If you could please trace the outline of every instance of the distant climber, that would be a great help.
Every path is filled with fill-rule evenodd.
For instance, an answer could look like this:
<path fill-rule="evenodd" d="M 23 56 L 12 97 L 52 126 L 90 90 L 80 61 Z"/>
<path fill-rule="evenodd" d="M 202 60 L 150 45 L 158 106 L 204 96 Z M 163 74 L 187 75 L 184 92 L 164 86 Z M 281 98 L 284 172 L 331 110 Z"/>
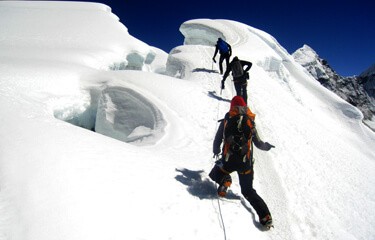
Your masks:
<path fill-rule="evenodd" d="M 245 101 L 246 105 L 247 103 L 247 81 L 249 78 L 249 74 L 248 72 L 252 66 L 252 63 L 244 60 L 240 60 L 237 56 L 235 56 L 227 68 L 226 72 L 224 73 L 223 78 L 221 84 L 221 89 L 225 89 L 225 81 L 231 71 L 233 73 L 232 74 L 237 97 L 238 96 L 242 96 L 242 97 Z"/>
<path fill-rule="evenodd" d="M 224 58 L 226 61 L 226 66 L 228 69 L 231 53 L 232 55 L 232 49 L 230 45 L 231 44 L 229 44 L 221 38 L 218 38 L 216 45 L 215 52 L 213 58 L 213 60 L 216 64 L 216 62 L 215 58 L 218 52 L 220 53 L 219 64 L 220 74 L 223 74 L 223 65 Z"/>
<path fill-rule="evenodd" d="M 236 95 L 231 101 L 230 109 L 221 122 L 217 131 L 213 144 L 213 153 L 218 158 L 221 151 L 221 144 L 223 143 L 221 158 L 216 163 L 209 174 L 209 177 L 219 185 L 217 192 L 220 197 L 225 197 L 228 189 L 232 182 L 231 173 L 236 171 L 238 175 L 242 194 L 250 203 L 257 213 L 261 224 L 269 228 L 272 226 L 272 218 L 269 210 L 266 204 L 253 187 L 254 170 L 253 165 L 253 142 L 258 149 L 268 151 L 275 146 L 261 140 L 256 130 L 254 121 L 255 115 L 246 105 L 242 97 Z"/>

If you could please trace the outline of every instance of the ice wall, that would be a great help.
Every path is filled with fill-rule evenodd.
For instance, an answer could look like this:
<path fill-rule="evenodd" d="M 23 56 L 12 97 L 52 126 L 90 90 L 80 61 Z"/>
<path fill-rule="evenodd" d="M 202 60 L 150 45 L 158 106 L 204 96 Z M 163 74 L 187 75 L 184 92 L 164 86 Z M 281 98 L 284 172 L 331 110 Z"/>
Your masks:
<path fill-rule="evenodd" d="M 157 107 L 140 94 L 128 88 L 120 87 L 108 87 L 103 90 L 99 100 L 96 117 L 95 131 L 104 135 L 126 142 L 131 142 L 137 144 L 144 144 L 155 143 L 162 135 L 166 123 Z"/>
<path fill-rule="evenodd" d="M 188 21 L 184 23 L 180 26 L 180 31 L 184 36 L 184 45 L 202 45 L 213 46 L 217 43 L 216 42 L 219 37 L 225 40 L 226 39 L 222 31 L 214 26 L 215 25 L 207 25 L 208 19 L 207 22 L 204 24 L 197 22 L 192 21 Z"/>

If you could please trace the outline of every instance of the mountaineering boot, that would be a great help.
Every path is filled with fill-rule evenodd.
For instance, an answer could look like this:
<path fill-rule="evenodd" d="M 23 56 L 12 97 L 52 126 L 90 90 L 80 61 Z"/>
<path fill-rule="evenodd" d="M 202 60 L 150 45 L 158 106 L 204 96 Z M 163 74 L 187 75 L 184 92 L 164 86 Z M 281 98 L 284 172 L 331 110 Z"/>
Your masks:
<path fill-rule="evenodd" d="M 219 196 L 221 197 L 225 197 L 228 189 L 229 188 L 231 184 L 231 180 L 229 179 L 223 179 L 222 183 L 219 186 L 217 191 Z"/>
<path fill-rule="evenodd" d="M 269 229 L 272 227 L 273 227 L 273 225 L 272 218 L 270 214 L 269 214 L 264 217 L 265 218 L 260 219 L 260 223 L 263 224 L 261 225 Z"/>

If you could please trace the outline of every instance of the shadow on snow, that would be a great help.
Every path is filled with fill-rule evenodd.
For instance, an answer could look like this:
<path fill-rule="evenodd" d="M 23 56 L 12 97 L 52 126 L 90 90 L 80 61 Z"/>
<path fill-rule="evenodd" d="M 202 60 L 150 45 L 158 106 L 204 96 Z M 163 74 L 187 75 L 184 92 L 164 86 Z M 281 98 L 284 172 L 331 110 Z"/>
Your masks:
<path fill-rule="evenodd" d="M 208 94 L 209 97 L 216 99 L 220 101 L 222 101 L 230 103 L 231 101 L 231 100 L 224 98 L 223 98 L 216 93 L 216 91 L 209 91 Z"/>
<path fill-rule="evenodd" d="M 182 173 L 175 177 L 176 180 L 187 186 L 187 191 L 192 195 L 197 197 L 201 199 L 214 199 L 218 198 L 217 191 L 217 185 L 213 182 L 206 178 L 202 177 L 203 170 L 197 170 L 195 171 L 184 168 L 182 169 L 176 169 L 177 172 Z M 240 200 L 241 198 L 240 196 L 235 194 L 229 190 L 225 198 L 230 199 Z"/>
<path fill-rule="evenodd" d="M 178 181 L 187 186 L 187 191 L 192 195 L 201 199 L 218 199 L 217 190 L 217 185 L 209 179 L 202 176 L 203 170 L 191 170 L 185 168 L 181 169 L 175 169 L 179 174 L 174 178 Z M 258 221 L 255 213 L 248 201 L 245 198 L 238 195 L 229 190 L 225 198 L 220 198 L 222 201 L 239 200 L 246 210 L 251 214 L 253 223 L 255 227 L 262 231 L 266 231 Z"/>
<path fill-rule="evenodd" d="M 218 71 L 217 70 L 202 68 L 196 68 L 191 71 L 193 72 L 201 72 L 214 73 L 218 73 Z"/>

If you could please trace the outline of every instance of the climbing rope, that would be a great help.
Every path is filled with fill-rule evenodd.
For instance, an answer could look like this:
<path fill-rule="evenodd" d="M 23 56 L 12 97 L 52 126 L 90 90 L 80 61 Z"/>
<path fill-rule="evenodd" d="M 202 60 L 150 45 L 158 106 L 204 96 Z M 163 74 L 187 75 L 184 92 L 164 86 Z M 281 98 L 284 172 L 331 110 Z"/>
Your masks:
<path fill-rule="evenodd" d="M 220 219 L 223 231 L 224 239 L 225 240 L 227 240 L 226 231 L 226 229 L 224 221 L 222 212 L 221 207 L 219 196 L 218 194 L 217 197 L 217 201 L 219 212 Z M 218 156 L 216 154 L 216 159 L 215 163 L 218 159 Z M 218 189 L 218 184 L 216 186 Z"/>
<path fill-rule="evenodd" d="M 222 213 L 221 208 L 220 200 L 219 199 L 219 195 L 217 198 L 219 210 L 219 213 L 222 226 L 224 236 L 224 240 L 225 240 L 227 239 L 226 234 L 226 230 L 224 222 Z"/>
<path fill-rule="evenodd" d="M 219 213 L 221 223 L 223 231 L 224 239 L 225 240 L 227 240 L 226 231 L 225 225 L 221 208 L 220 200 L 218 194 L 217 197 L 217 201 Z M 215 129 L 219 129 L 218 128 L 219 120 L 218 122 L 220 111 L 220 101 L 218 101 L 217 108 L 217 118 Z M 215 163 L 216 165 L 216 161 L 218 160 L 218 155 L 216 155 Z M 212 71 L 213 69 L 213 61 L 212 63 Z M 216 185 L 217 187 L 219 186 L 217 185 Z M 221 96 L 221 93 L 220 94 Z"/>

